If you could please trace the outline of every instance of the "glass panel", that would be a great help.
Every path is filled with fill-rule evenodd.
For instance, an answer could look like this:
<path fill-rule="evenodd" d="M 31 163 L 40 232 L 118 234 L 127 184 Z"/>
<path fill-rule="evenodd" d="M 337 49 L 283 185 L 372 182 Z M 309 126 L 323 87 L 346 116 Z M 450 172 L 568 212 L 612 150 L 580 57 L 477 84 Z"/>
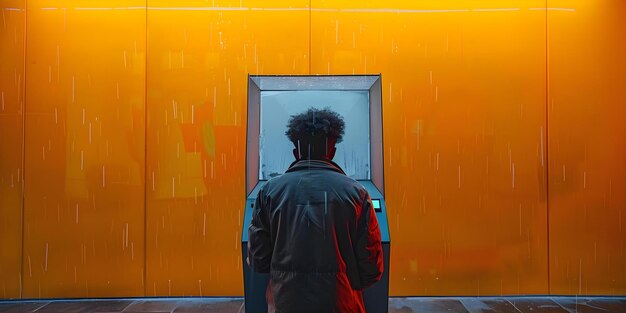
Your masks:
<path fill-rule="evenodd" d="M 343 117 L 345 124 L 345 133 L 342 142 L 336 145 L 337 150 L 334 160 L 349 176 L 355 179 L 369 179 L 369 91 L 316 91 L 261 91 L 261 98 L 260 163 L 259 179 L 266 180 L 282 174 L 294 160 L 293 152 L 294 146 L 285 135 L 286 127 L 290 116 L 304 112 L 309 108 L 323 109 L 327 107 L 336 112 Z"/>

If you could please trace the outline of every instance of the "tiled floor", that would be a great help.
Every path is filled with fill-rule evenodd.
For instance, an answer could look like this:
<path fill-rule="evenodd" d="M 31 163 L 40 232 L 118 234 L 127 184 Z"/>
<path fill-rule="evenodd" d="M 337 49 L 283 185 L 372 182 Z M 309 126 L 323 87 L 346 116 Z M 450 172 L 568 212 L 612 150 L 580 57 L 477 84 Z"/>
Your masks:
<path fill-rule="evenodd" d="M 434 313 L 444 312 L 457 313 L 575 313 L 592 313 L 597 312 L 626 313 L 626 297 L 595 298 L 553 297 L 467 297 L 451 298 L 412 297 L 408 298 L 391 298 L 389 302 L 389 313 L 411 313 L 415 312 Z M 0 301 L 0 312 L 23 313 L 31 312 L 46 313 L 97 313 L 131 312 L 136 313 L 176 312 L 181 313 L 201 312 L 214 313 L 241 313 L 245 312 L 242 298 L 143 298 L 139 299 L 74 300 L 64 300 Z"/>

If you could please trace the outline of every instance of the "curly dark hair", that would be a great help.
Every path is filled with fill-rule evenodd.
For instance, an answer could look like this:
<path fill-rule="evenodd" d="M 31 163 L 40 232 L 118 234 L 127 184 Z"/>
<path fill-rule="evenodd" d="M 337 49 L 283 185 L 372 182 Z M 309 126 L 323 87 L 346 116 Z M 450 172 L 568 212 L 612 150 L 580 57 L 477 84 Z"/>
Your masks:
<path fill-rule="evenodd" d="M 320 138 L 329 138 L 334 139 L 336 143 L 341 142 L 344 133 L 345 125 L 343 118 L 337 113 L 328 108 L 318 109 L 311 107 L 307 111 L 297 115 L 292 115 L 288 121 L 286 134 L 289 140 L 295 144 L 300 140 L 314 140 Z"/>

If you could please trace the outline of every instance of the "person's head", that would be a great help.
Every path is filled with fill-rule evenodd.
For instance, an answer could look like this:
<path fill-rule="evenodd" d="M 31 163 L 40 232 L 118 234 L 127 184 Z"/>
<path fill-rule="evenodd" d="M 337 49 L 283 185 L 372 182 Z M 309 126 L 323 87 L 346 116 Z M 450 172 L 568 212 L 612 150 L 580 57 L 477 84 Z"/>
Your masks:
<path fill-rule="evenodd" d="M 293 153 L 296 160 L 305 159 L 324 159 L 333 160 L 336 151 L 335 144 L 341 142 L 344 132 L 345 124 L 343 118 L 338 114 L 328 108 L 321 109 L 309 108 L 307 111 L 297 115 L 292 115 L 288 121 L 286 134 L 288 138 L 294 145 Z"/>

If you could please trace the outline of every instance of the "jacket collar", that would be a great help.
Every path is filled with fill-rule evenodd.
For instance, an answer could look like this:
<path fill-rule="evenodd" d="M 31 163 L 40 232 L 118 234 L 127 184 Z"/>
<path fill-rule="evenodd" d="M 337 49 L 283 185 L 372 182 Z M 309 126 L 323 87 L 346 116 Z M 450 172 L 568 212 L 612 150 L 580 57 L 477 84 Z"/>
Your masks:
<path fill-rule="evenodd" d="M 313 160 L 304 159 L 300 160 L 297 160 L 292 163 L 291 164 L 286 172 L 292 172 L 296 171 L 313 169 L 314 170 L 329 170 L 337 172 L 346 175 L 344 171 L 334 162 L 330 160 Z"/>

